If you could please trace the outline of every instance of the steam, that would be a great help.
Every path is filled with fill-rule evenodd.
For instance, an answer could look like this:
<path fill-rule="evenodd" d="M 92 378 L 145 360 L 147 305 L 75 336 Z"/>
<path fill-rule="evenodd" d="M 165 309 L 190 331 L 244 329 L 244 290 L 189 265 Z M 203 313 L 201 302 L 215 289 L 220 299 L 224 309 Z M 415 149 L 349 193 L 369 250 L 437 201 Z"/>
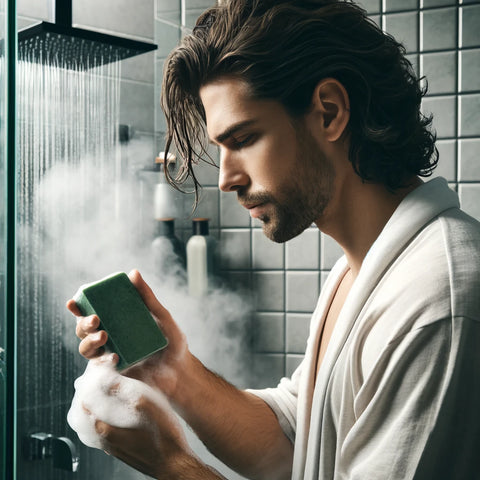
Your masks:
<path fill-rule="evenodd" d="M 42 236 L 40 240 L 43 245 L 41 261 L 43 270 L 51 272 L 49 279 L 63 300 L 71 298 L 79 285 L 97 280 L 116 271 L 129 271 L 133 268 L 137 268 L 187 336 L 191 351 L 209 367 L 238 385 L 246 386 L 245 364 L 248 359 L 245 334 L 250 312 L 250 302 L 238 294 L 224 288 L 217 288 L 204 298 L 196 299 L 188 295 L 185 272 L 161 268 L 172 263 L 168 260 L 174 253 L 166 248 L 161 262 L 155 262 L 151 244 L 153 239 L 152 190 L 143 184 L 134 173 L 115 179 L 113 174 L 101 175 L 93 159 L 86 158 L 76 165 L 56 164 L 44 175 L 38 187 L 36 202 L 40 205 Z M 76 350 L 78 343 L 74 331 L 74 322 L 67 312 L 65 316 L 70 325 L 66 330 L 64 342 L 70 349 Z M 145 145 L 139 143 L 138 148 L 145 149 Z M 61 268 L 52 269 L 52 265 L 60 265 Z"/>

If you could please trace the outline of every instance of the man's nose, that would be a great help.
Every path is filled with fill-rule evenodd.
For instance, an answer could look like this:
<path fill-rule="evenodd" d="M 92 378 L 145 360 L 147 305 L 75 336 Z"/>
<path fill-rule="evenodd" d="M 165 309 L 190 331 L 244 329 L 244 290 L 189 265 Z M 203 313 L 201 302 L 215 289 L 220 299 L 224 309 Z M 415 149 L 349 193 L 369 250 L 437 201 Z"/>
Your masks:
<path fill-rule="evenodd" d="M 218 184 L 220 189 L 225 192 L 231 192 L 236 191 L 244 187 L 248 184 L 249 180 L 248 176 L 245 172 L 241 160 L 233 153 L 227 150 L 221 150 L 220 155 L 220 167 Z"/>

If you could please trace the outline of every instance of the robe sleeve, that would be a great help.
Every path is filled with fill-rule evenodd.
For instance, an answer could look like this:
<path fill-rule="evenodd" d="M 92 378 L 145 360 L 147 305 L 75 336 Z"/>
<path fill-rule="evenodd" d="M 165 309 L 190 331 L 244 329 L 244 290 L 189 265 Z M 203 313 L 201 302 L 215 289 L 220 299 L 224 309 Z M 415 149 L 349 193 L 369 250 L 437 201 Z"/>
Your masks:
<path fill-rule="evenodd" d="M 461 479 L 480 478 L 480 322 L 471 318 L 455 317 L 437 321 L 414 330 L 390 342 L 372 367 L 365 374 L 364 381 L 355 398 L 354 409 L 356 419 L 353 427 L 344 440 L 341 453 L 344 469 L 338 478 L 353 480 L 397 478 L 423 480 L 436 478 Z"/>

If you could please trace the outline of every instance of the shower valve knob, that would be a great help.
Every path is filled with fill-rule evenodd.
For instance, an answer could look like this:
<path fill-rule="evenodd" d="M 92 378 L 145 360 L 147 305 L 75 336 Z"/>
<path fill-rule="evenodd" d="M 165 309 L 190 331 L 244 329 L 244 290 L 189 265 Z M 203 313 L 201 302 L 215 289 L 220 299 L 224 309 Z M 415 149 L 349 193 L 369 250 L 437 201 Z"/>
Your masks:
<path fill-rule="evenodd" d="M 58 437 L 42 432 L 38 432 L 29 435 L 28 440 L 28 451 L 27 456 L 29 460 L 41 460 L 49 458 L 53 458 L 53 464 L 54 468 L 75 472 L 79 469 L 79 458 L 75 444 L 71 440 L 66 437 Z"/>

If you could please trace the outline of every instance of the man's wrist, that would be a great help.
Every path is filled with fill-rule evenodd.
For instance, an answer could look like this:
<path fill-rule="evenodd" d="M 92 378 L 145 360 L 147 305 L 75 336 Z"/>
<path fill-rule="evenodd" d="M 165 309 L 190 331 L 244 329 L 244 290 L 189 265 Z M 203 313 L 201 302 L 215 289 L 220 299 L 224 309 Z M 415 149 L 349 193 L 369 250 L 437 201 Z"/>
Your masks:
<path fill-rule="evenodd" d="M 178 364 L 175 374 L 175 382 L 174 387 L 169 393 L 168 397 L 170 401 L 175 407 L 177 409 L 182 409 L 190 403 L 191 399 L 195 399 L 196 395 L 195 391 L 199 383 L 202 372 L 204 368 L 200 361 L 189 351 L 187 351 L 182 362 Z"/>

